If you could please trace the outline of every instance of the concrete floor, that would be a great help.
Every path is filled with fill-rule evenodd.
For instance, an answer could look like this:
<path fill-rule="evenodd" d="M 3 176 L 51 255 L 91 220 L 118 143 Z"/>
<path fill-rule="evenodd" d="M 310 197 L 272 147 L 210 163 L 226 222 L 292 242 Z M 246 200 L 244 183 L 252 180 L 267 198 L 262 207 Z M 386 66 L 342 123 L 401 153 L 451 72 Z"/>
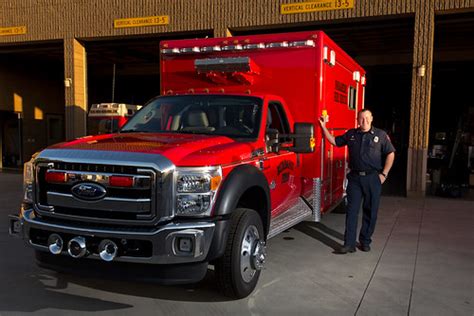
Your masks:
<path fill-rule="evenodd" d="M 269 241 L 268 248 L 268 262 L 256 290 L 248 298 L 232 301 L 218 293 L 211 270 L 206 279 L 197 285 L 168 287 L 149 283 L 121 281 L 119 276 L 103 279 L 61 274 L 37 268 L 34 263 L 32 250 L 26 247 L 21 240 L 10 238 L 7 233 L 7 215 L 16 211 L 21 197 L 21 175 L 0 172 L 0 316 L 33 313 L 43 315 L 78 315 L 89 314 L 114 315 L 291 315 L 474 315 L 474 232 L 474 201 L 430 198 L 415 200 L 403 198 L 385 197 L 382 201 L 372 249 L 369 253 L 358 252 L 345 255 L 337 255 L 332 252 L 341 244 L 344 230 L 344 215 L 332 213 L 324 216 L 321 223 L 303 223 Z"/>

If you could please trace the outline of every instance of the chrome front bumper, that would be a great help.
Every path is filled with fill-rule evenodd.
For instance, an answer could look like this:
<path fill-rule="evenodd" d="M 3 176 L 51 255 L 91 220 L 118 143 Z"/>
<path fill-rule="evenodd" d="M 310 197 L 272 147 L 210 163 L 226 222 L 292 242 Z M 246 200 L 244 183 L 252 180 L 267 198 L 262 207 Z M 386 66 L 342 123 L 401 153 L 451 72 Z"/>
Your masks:
<path fill-rule="evenodd" d="M 131 240 L 151 243 L 151 255 L 145 257 L 129 256 L 125 255 L 116 257 L 114 261 L 123 262 L 161 264 L 174 264 L 203 262 L 206 258 L 213 239 L 216 224 L 210 221 L 184 222 L 174 222 L 161 226 L 148 229 L 121 229 L 105 227 L 97 228 L 51 223 L 35 216 L 33 209 L 22 210 L 20 216 L 10 215 L 9 233 L 13 236 L 21 236 L 27 244 L 40 251 L 49 252 L 47 245 L 36 243 L 30 238 L 32 229 L 43 234 L 55 233 L 64 236 L 67 243 L 68 236 L 82 236 L 87 240 L 98 239 L 112 239 L 125 241 Z M 178 244 L 182 238 L 186 239 L 186 244 L 190 251 L 180 251 Z M 97 253 L 90 252 L 86 258 L 101 259 Z M 59 256 L 69 256 L 65 248 Z"/>

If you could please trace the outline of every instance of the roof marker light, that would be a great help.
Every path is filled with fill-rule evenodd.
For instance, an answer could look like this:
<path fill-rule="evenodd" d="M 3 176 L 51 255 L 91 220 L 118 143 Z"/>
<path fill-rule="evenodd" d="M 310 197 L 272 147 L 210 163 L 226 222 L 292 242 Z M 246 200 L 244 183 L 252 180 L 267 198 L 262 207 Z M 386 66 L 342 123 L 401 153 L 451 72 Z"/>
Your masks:
<path fill-rule="evenodd" d="M 162 49 L 161 52 L 163 54 L 179 54 L 180 52 L 179 48 L 165 48 L 167 49 Z"/>
<path fill-rule="evenodd" d="M 292 47 L 299 47 L 304 46 L 311 47 L 315 47 L 315 42 L 312 40 L 307 40 L 305 41 L 294 41 L 289 43 L 289 46 Z"/>
<path fill-rule="evenodd" d="M 180 51 L 182 53 L 195 53 L 200 52 L 200 51 L 199 47 L 195 47 L 197 46 L 193 47 L 181 48 Z"/>
<path fill-rule="evenodd" d="M 288 42 L 286 41 L 282 41 L 284 42 L 278 42 L 270 43 L 266 44 L 266 47 L 269 48 L 277 48 L 288 47 Z"/>
<path fill-rule="evenodd" d="M 201 47 L 200 51 L 203 52 L 211 52 L 213 51 L 213 47 L 211 46 L 204 46 L 206 47 Z"/>
<path fill-rule="evenodd" d="M 323 49 L 323 61 L 331 66 L 334 66 L 336 62 L 336 54 L 334 50 L 328 50 L 330 49 L 326 46 L 324 46 Z"/>
<path fill-rule="evenodd" d="M 244 51 L 245 50 L 256 49 L 263 49 L 265 48 L 265 44 L 263 43 L 260 43 L 256 44 L 248 44 L 243 46 Z"/>
<path fill-rule="evenodd" d="M 244 49 L 243 48 L 242 45 L 238 44 L 236 45 L 232 45 L 224 46 L 222 47 L 222 51 L 240 50 Z"/>
<path fill-rule="evenodd" d="M 330 58 L 329 63 L 332 67 L 333 66 L 336 64 L 336 54 L 334 50 L 331 50 L 330 53 Z"/>
<path fill-rule="evenodd" d="M 353 80 L 357 82 L 359 82 L 361 78 L 360 72 L 358 71 L 354 71 L 353 74 Z"/>
<path fill-rule="evenodd" d="M 324 62 L 328 62 L 328 48 L 329 47 L 325 46 L 323 48 L 323 58 Z"/>
<path fill-rule="evenodd" d="M 363 76 L 361 78 L 361 84 L 364 85 L 366 84 L 366 78 L 367 77 Z"/>
<path fill-rule="evenodd" d="M 200 51 L 203 52 L 210 52 L 221 51 L 221 47 L 217 45 L 213 46 L 209 46 L 201 47 Z"/>

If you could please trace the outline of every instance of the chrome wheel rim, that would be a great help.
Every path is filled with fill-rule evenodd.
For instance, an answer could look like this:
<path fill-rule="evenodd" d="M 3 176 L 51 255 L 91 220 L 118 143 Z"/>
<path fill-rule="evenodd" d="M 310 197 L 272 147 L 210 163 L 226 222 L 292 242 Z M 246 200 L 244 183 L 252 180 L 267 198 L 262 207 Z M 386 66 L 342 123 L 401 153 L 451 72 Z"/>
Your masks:
<path fill-rule="evenodd" d="M 265 245 L 263 241 L 260 241 L 259 233 L 257 227 L 251 224 L 245 231 L 243 237 L 240 253 L 240 269 L 242 278 L 245 282 L 249 283 L 254 277 L 257 271 L 261 269 L 265 260 Z"/>

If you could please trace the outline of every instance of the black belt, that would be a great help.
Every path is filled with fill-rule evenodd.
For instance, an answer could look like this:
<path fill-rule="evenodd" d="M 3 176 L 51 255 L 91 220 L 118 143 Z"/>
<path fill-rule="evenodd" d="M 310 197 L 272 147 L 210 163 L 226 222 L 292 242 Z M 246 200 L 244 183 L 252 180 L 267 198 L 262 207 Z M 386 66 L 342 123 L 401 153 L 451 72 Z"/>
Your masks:
<path fill-rule="evenodd" d="M 361 171 L 355 170 L 351 170 L 350 173 L 361 176 L 366 176 L 372 174 L 379 173 L 379 171 L 375 170 Z"/>

